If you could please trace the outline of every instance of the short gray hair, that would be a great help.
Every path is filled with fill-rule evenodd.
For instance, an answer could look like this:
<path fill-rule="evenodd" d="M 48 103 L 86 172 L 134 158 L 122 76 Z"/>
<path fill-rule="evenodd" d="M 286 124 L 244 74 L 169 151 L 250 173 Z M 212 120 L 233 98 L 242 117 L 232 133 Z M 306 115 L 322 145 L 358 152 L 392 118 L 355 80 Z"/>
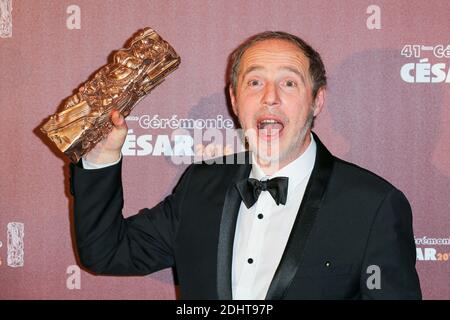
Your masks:
<path fill-rule="evenodd" d="M 233 51 L 230 57 L 229 68 L 229 83 L 234 93 L 236 94 L 237 80 L 241 59 L 247 49 L 256 43 L 266 40 L 276 39 L 285 40 L 297 46 L 305 55 L 309 60 L 309 72 L 313 84 L 312 93 L 313 98 L 315 98 L 319 89 L 327 85 L 326 71 L 322 60 L 318 52 L 311 47 L 310 45 L 300 38 L 288 33 L 280 31 L 264 31 L 266 32 L 259 33 L 249 38 Z"/>

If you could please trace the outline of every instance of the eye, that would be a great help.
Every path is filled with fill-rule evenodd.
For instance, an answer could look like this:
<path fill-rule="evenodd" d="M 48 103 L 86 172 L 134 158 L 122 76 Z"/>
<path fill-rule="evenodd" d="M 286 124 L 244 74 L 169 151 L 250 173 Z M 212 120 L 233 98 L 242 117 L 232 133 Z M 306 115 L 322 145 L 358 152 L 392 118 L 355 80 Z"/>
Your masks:
<path fill-rule="evenodd" d="M 256 79 L 253 79 L 247 82 L 248 86 L 253 87 L 258 86 L 262 83 L 260 81 Z"/>
<path fill-rule="evenodd" d="M 286 80 L 284 83 L 285 86 L 288 87 L 297 87 L 297 83 L 295 81 L 291 80 Z"/>

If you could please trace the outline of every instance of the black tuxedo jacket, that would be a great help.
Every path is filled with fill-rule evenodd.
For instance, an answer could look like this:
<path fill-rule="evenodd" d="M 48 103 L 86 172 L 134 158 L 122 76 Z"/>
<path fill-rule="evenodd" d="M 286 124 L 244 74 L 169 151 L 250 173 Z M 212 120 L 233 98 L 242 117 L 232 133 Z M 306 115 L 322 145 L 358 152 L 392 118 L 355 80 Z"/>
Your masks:
<path fill-rule="evenodd" d="M 121 178 L 121 164 L 97 170 L 84 170 L 80 164 L 71 166 L 71 191 L 74 197 L 74 217 L 77 247 L 81 264 L 93 273 L 115 275 L 145 275 L 161 269 L 176 266 L 182 299 L 231 299 L 232 248 L 236 223 L 241 200 L 235 185 L 237 181 L 248 178 L 251 168 L 250 164 L 230 164 L 243 154 L 222 159 L 224 164 L 196 164 L 189 166 L 171 195 L 151 209 L 143 209 L 137 214 L 126 219 L 122 217 L 123 197 Z M 266 299 L 421 299 L 419 280 L 415 268 L 416 253 L 413 234 L 411 209 L 405 196 L 388 182 L 368 171 L 332 156 L 315 134 L 317 145 L 316 161 L 284 253 L 269 288 Z"/>

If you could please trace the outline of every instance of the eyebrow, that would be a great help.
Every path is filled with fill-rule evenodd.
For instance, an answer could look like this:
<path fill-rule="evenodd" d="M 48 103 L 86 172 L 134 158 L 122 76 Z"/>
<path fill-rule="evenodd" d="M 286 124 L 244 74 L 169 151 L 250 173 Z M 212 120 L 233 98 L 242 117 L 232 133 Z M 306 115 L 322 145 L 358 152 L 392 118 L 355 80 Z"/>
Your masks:
<path fill-rule="evenodd" d="M 295 73 L 297 75 L 300 77 L 304 84 L 306 84 L 305 78 L 303 74 L 295 68 L 287 66 L 283 67 L 280 69 Z"/>
<path fill-rule="evenodd" d="M 304 75 L 295 68 L 289 66 L 285 66 L 280 68 L 282 69 L 280 70 L 287 71 L 294 73 L 300 77 L 304 84 L 306 84 L 305 78 Z M 262 70 L 265 68 L 262 66 L 256 65 L 249 68 L 243 73 L 242 78 L 246 78 L 244 77 L 249 73 L 255 71 Z"/>
<path fill-rule="evenodd" d="M 265 69 L 261 66 L 256 66 L 258 65 L 254 66 L 253 66 L 249 68 L 242 74 L 242 78 L 246 78 L 244 77 L 249 73 L 255 71 L 261 70 Z"/>

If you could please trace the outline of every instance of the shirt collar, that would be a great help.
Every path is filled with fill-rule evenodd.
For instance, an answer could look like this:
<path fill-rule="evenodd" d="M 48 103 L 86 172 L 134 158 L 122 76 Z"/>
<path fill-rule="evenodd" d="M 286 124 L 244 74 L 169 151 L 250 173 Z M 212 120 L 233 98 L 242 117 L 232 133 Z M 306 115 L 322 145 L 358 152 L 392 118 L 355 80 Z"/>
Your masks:
<path fill-rule="evenodd" d="M 253 153 L 252 154 L 252 169 L 249 177 L 260 180 L 264 180 L 281 176 L 289 178 L 288 197 L 289 197 L 289 191 L 296 187 L 299 184 L 307 177 L 311 174 L 314 166 L 316 155 L 317 146 L 312 134 L 310 134 L 311 139 L 309 144 L 307 148 L 300 156 L 290 163 L 272 175 L 270 176 L 266 175 L 257 162 Z"/>

